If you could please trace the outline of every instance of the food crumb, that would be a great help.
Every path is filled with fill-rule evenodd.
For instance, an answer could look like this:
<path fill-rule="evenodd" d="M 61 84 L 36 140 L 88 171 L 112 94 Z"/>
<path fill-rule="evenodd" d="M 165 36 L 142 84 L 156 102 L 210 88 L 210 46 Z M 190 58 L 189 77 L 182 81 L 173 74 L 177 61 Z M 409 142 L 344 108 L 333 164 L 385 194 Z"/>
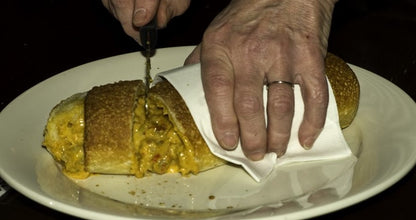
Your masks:
<path fill-rule="evenodd" d="M 98 187 L 101 185 L 97 184 L 94 186 Z"/>
<path fill-rule="evenodd" d="M 227 206 L 227 209 L 233 209 L 235 207 L 231 206 Z"/>
<path fill-rule="evenodd" d="M 132 190 L 132 191 L 127 192 L 129 193 L 129 194 L 134 196 L 136 193 L 136 192 Z"/>
<path fill-rule="evenodd" d="M 215 196 L 214 195 L 210 195 L 209 198 L 210 200 L 214 200 L 215 198 Z"/>

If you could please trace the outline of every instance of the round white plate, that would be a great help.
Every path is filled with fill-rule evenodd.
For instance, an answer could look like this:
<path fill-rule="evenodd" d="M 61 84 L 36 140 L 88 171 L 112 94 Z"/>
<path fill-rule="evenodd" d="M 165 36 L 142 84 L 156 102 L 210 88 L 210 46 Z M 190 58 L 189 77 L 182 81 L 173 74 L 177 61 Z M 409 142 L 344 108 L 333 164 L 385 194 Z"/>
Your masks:
<path fill-rule="evenodd" d="M 8 105 L 0 114 L 0 173 L 2 178 L 21 193 L 37 202 L 56 210 L 83 218 L 96 219 L 110 218 L 117 219 L 170 217 L 207 217 L 226 218 L 235 217 L 258 218 L 306 218 L 320 215 L 346 207 L 366 199 L 384 190 L 399 180 L 415 165 L 416 157 L 416 106 L 414 101 L 393 84 L 376 75 L 358 67 L 351 65 L 361 84 L 361 99 L 358 113 L 352 125 L 343 132 L 358 160 L 356 164 L 351 158 L 340 161 L 331 161 L 292 165 L 273 172 L 271 178 L 259 185 L 240 168 L 232 166 L 223 166 L 200 174 L 196 176 L 183 177 L 176 175 L 153 176 L 140 179 L 132 177 L 107 175 L 98 175 L 82 181 L 72 181 L 63 176 L 47 151 L 41 147 L 43 130 L 50 111 L 57 103 L 75 93 L 87 91 L 94 86 L 122 80 L 143 78 L 145 60 L 140 53 L 131 53 L 89 63 L 69 70 L 50 78 L 28 90 Z M 186 56 L 192 51 L 193 47 L 177 47 L 158 50 L 156 56 L 152 57 L 152 72 L 155 73 L 181 66 Z"/>

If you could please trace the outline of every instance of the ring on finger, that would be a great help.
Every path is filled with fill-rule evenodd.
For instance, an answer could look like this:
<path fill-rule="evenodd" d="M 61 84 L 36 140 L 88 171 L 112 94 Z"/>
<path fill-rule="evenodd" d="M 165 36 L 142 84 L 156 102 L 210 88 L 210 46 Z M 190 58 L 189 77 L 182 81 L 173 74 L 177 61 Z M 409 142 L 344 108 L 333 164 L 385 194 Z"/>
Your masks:
<path fill-rule="evenodd" d="M 283 84 L 288 85 L 292 88 L 294 87 L 294 83 L 288 81 L 278 80 L 274 80 L 276 81 L 269 82 L 266 84 L 267 88 L 274 84 Z"/>

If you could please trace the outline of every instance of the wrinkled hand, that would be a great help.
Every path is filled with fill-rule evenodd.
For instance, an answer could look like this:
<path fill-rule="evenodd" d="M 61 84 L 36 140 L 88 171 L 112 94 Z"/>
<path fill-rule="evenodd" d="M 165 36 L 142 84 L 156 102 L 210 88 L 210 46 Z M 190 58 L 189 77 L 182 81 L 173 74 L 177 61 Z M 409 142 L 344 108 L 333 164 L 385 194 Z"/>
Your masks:
<path fill-rule="evenodd" d="M 203 84 L 211 117 L 214 134 L 222 147 L 226 149 L 234 149 L 240 137 L 243 150 L 248 158 L 255 160 L 261 159 L 266 152 L 276 152 L 279 157 L 285 153 L 289 139 L 294 110 L 294 96 L 292 87 L 287 84 L 271 84 L 268 89 L 267 118 L 267 127 L 265 119 L 262 94 L 264 85 L 268 82 L 282 80 L 299 84 L 305 105 L 305 111 L 301 125 L 298 132 L 300 144 L 306 149 L 311 148 L 315 140 L 319 135 L 324 125 L 328 102 L 328 87 L 324 72 L 324 59 L 326 52 L 331 18 L 334 4 L 334 0 L 233 0 L 213 21 L 205 32 L 202 42 L 191 54 L 187 59 L 185 64 L 201 62 Z"/>
<path fill-rule="evenodd" d="M 126 34 L 127 34 L 134 39 L 140 44 L 140 34 L 139 32 L 140 28 L 148 23 L 156 16 L 157 22 L 157 26 L 161 28 L 165 27 L 171 18 L 182 14 L 186 11 L 190 4 L 190 0 L 102 0 L 103 5 L 112 13 L 115 18 L 119 20 Z"/>

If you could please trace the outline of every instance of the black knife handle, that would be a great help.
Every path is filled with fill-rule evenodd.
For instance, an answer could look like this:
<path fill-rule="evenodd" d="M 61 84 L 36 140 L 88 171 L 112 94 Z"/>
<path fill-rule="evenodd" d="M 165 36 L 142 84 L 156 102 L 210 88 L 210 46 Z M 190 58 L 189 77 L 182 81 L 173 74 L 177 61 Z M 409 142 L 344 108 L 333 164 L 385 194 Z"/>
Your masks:
<path fill-rule="evenodd" d="M 147 24 L 141 27 L 140 28 L 140 37 L 142 44 L 142 46 L 146 48 L 147 49 L 154 50 L 156 46 L 158 34 L 157 32 L 157 28 L 156 19 L 154 19 Z"/>

